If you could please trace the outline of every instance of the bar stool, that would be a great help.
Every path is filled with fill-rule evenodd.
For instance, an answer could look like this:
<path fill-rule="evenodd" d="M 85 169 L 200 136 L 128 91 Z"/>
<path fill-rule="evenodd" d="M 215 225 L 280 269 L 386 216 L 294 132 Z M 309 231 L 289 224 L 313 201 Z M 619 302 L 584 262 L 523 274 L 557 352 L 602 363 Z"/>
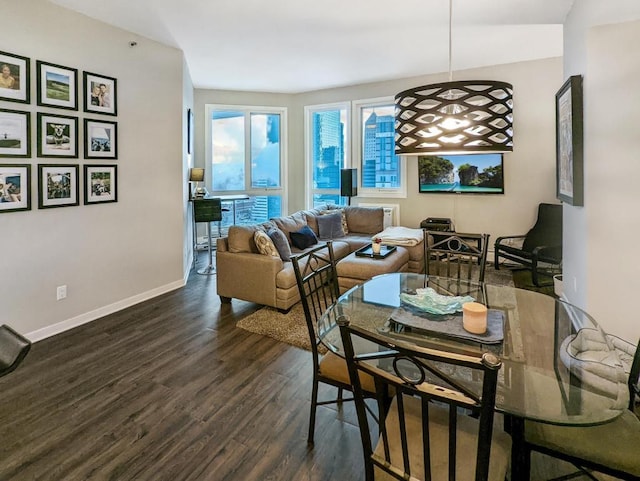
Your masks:
<path fill-rule="evenodd" d="M 206 222 L 207 224 L 208 249 L 209 263 L 206 267 L 197 271 L 198 274 L 205 275 L 210 275 L 215 273 L 215 267 L 213 266 L 211 236 L 211 222 L 220 222 L 222 219 L 222 213 L 221 200 L 218 198 L 193 199 L 194 215 L 194 223 Z"/>
<path fill-rule="evenodd" d="M 4 376 L 16 369 L 26 356 L 31 347 L 31 342 L 11 328 L 5 324 L 0 327 L 0 377 Z"/>

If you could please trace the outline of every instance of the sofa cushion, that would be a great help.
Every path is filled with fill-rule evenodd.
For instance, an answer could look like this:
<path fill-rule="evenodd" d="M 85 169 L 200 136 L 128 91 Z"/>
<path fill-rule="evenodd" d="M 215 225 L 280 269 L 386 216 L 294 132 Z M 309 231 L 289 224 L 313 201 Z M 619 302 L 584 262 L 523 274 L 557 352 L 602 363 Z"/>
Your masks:
<path fill-rule="evenodd" d="M 306 225 L 299 230 L 295 232 L 290 232 L 290 236 L 292 245 L 299 249 L 305 249 L 313 245 L 317 244 L 318 240 L 314 232 Z"/>
<path fill-rule="evenodd" d="M 258 253 L 258 250 L 254 240 L 254 233 L 258 230 L 264 230 L 264 226 L 260 225 L 242 226 L 233 225 L 229 227 L 228 234 L 228 240 L 229 252 L 236 253 Z"/>
<path fill-rule="evenodd" d="M 300 211 L 289 216 L 279 217 L 271 219 L 274 224 L 286 235 L 289 240 L 291 232 L 296 232 L 303 228 L 307 223 L 305 215 Z"/>
<path fill-rule="evenodd" d="M 280 258 L 284 261 L 289 261 L 291 257 L 291 251 L 288 240 L 285 234 L 278 228 L 275 227 L 270 229 L 266 232 L 274 244 L 279 254 Z"/>
<path fill-rule="evenodd" d="M 384 210 L 380 208 L 360 207 L 354 206 L 349 206 L 344 209 L 346 217 L 349 232 L 352 232 L 366 234 L 375 234 L 381 232 L 384 228 Z"/>
<path fill-rule="evenodd" d="M 260 230 L 256 230 L 254 234 L 254 241 L 260 254 L 266 255 L 274 257 L 280 257 L 279 251 L 278 251 L 270 237 L 264 232 Z"/>
<path fill-rule="evenodd" d="M 318 229 L 319 239 L 324 240 L 330 240 L 336 238 L 344 237 L 345 234 L 342 225 L 342 214 L 338 212 L 334 212 L 326 215 L 321 215 L 316 218 Z"/>

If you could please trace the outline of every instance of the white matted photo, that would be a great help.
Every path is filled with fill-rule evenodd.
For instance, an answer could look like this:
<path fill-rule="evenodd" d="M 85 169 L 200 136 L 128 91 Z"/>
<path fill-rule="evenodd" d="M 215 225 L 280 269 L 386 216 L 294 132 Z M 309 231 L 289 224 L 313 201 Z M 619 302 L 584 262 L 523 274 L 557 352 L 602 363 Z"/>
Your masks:
<path fill-rule="evenodd" d="M 30 112 L 25 112 L 12 110 L 0 109 L 0 157 L 30 157 Z"/>
<path fill-rule="evenodd" d="M 0 100 L 25 103 L 30 103 L 30 59 L 22 56 L 0 51 Z"/>
<path fill-rule="evenodd" d="M 117 166 L 113 165 L 84 165 L 84 171 L 85 189 L 84 204 L 90 204 L 112 202 L 117 202 Z"/>
<path fill-rule="evenodd" d="M 114 78 L 89 72 L 84 72 L 83 76 L 84 84 L 84 112 L 92 112 L 110 115 L 117 115 L 117 80 Z"/>
<path fill-rule="evenodd" d="M 30 178 L 31 166 L 27 164 L 19 164 L 15 165 L 0 165 L 0 213 L 30 210 L 31 206 Z"/>
<path fill-rule="evenodd" d="M 75 206 L 79 205 L 79 192 L 78 175 L 79 169 L 78 165 L 67 165 L 39 164 L 38 190 L 39 194 L 38 208 L 45 208 Z"/>
<path fill-rule="evenodd" d="M 50 114 L 38 113 L 38 146 L 37 157 L 44 157 L 78 158 L 78 117 L 62 116 Z"/>
<path fill-rule="evenodd" d="M 86 158 L 96 158 L 117 159 L 117 122 L 109 122 L 90 119 L 84 119 L 85 145 L 84 153 Z"/>
<path fill-rule="evenodd" d="M 77 76 L 77 69 L 67 67 L 48 63 L 39 60 L 36 62 L 37 68 L 37 104 L 40 106 L 48 106 L 66 109 L 77 110 L 77 85 L 78 81 Z"/>

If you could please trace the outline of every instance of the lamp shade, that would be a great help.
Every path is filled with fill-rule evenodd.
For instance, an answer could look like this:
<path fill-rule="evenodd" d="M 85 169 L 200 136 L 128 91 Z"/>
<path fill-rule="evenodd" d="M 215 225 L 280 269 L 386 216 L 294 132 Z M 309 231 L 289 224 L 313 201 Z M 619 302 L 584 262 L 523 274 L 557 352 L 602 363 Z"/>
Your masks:
<path fill-rule="evenodd" d="M 438 153 L 509 152 L 513 150 L 513 88 L 511 84 L 498 81 L 475 80 L 438 83 L 414 88 L 401 92 L 395 96 L 395 153 L 405 155 L 419 155 Z"/>
<path fill-rule="evenodd" d="M 200 182 L 204 181 L 205 169 L 203 168 L 191 168 L 189 174 L 189 181 L 194 182 Z"/>

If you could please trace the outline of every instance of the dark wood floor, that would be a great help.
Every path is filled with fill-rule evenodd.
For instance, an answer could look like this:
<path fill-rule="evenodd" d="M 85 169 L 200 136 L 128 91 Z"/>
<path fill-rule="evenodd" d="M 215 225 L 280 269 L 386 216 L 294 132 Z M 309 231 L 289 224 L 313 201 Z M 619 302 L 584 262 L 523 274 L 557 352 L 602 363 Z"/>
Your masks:
<path fill-rule="evenodd" d="M 261 306 L 236 300 L 230 305 L 221 305 L 215 293 L 216 276 L 198 276 L 194 270 L 186 287 L 35 344 L 21 367 L 0 380 L 0 481 L 45 480 L 216 480 L 260 481 L 265 480 L 363 481 L 361 451 L 354 412 L 349 405 L 341 412 L 332 407 L 319 407 L 315 448 L 306 446 L 311 368 L 310 353 L 234 327 L 238 320 Z M 548 458 L 534 457 L 533 480 L 565 472 L 565 466 Z"/>

